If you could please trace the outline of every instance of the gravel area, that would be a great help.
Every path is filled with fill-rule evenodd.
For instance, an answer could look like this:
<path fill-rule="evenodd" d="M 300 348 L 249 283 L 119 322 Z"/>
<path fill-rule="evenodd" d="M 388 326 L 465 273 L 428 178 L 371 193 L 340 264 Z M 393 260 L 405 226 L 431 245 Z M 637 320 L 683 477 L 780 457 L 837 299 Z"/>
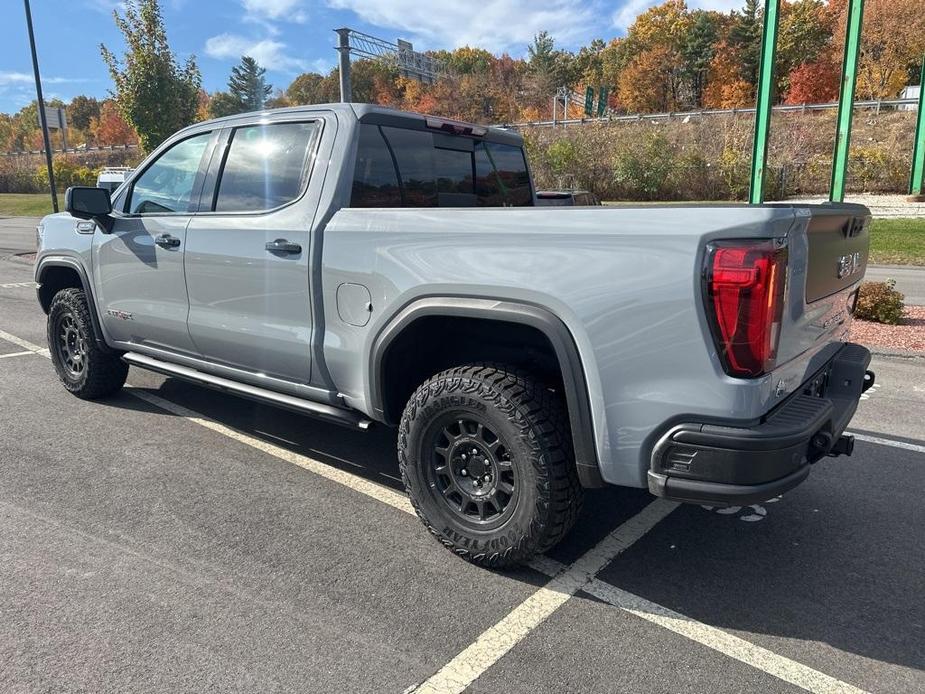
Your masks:
<path fill-rule="evenodd" d="M 902 323 L 898 325 L 887 325 L 855 319 L 851 331 L 851 340 L 869 346 L 883 347 L 907 351 L 925 352 L 925 306 L 907 306 L 905 310 L 905 316 Z"/>
<path fill-rule="evenodd" d="M 906 194 L 848 194 L 845 198 L 846 202 L 863 204 L 870 209 L 873 217 L 878 218 L 925 218 L 925 203 L 910 202 Z M 823 196 L 794 196 L 783 202 L 819 204 L 828 200 Z"/>

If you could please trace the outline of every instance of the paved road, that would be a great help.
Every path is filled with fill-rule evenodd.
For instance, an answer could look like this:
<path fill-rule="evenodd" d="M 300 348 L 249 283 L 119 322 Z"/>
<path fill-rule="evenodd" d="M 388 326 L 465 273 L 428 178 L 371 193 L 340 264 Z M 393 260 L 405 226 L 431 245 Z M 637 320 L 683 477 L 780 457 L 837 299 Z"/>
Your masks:
<path fill-rule="evenodd" d="M 880 266 L 872 265 L 867 268 L 865 278 L 872 281 L 884 281 L 889 278 L 896 280 L 896 289 L 905 295 L 905 301 L 906 305 L 925 306 L 925 267 L 917 266 Z"/>
<path fill-rule="evenodd" d="M 0 267 L 0 691 L 197 691 L 404 692 L 430 680 L 434 691 L 500 692 L 925 691 L 925 603 L 921 598 L 925 561 L 925 508 L 920 500 L 925 481 L 925 366 L 915 360 L 876 360 L 880 386 L 861 406 L 852 428 L 909 444 L 906 448 L 859 440 L 854 457 L 821 461 L 806 483 L 777 501 L 725 512 L 656 502 L 643 490 L 608 489 L 590 493 L 576 531 L 536 567 L 503 574 L 477 569 L 451 556 L 428 535 L 401 497 L 391 429 L 355 432 L 132 369 L 127 390 L 106 402 L 82 402 L 63 392 L 42 349 L 45 324 L 28 283 L 31 267 L 6 259 Z M 549 574 L 563 567 L 570 573 L 550 586 Z"/>
<path fill-rule="evenodd" d="M 0 258 L 18 252 L 35 251 L 35 227 L 40 218 L 12 217 L 0 217 Z"/>

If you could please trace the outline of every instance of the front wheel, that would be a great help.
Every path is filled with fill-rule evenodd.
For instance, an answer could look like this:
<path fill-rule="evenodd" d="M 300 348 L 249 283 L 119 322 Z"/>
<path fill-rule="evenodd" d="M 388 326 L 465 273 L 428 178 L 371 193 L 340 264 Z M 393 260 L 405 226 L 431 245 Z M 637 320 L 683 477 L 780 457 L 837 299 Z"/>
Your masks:
<path fill-rule="evenodd" d="M 47 338 L 51 359 L 61 382 L 68 391 L 82 399 L 96 399 L 110 395 L 121 389 L 127 377 L 128 365 L 120 359 L 118 355 L 105 352 L 97 343 L 94 337 L 89 305 L 82 289 L 66 288 L 57 293 L 52 300 L 47 323 Z"/>
<path fill-rule="evenodd" d="M 581 507 L 582 493 L 573 461 L 566 414 L 558 397 L 525 373 L 503 367 L 470 364 L 443 371 L 419 386 L 404 410 L 399 430 L 398 453 L 403 480 L 417 514 L 432 533 L 448 548 L 473 563 L 496 567 L 520 564 L 557 543 L 571 528 Z"/>

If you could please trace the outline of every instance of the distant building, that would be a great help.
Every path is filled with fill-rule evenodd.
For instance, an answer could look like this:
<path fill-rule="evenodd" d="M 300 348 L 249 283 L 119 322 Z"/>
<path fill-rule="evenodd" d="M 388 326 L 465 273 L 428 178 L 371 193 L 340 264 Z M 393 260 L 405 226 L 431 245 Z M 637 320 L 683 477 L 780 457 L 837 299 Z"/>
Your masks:
<path fill-rule="evenodd" d="M 901 93 L 900 98 L 903 99 L 918 99 L 920 95 L 921 85 L 913 85 L 909 86 L 906 86 Z M 906 110 L 913 111 L 917 110 L 917 104 L 905 104 L 898 107 L 901 110 Z"/>

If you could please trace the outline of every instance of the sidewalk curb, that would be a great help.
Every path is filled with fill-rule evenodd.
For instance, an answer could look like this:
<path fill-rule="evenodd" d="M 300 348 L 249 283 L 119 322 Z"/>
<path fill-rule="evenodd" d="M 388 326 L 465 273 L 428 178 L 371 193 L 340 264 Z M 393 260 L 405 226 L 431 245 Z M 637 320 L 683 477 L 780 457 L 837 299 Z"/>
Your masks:
<path fill-rule="evenodd" d="M 925 351 L 902 350 L 876 346 L 866 345 L 873 356 L 899 358 L 917 360 L 925 360 Z"/>

